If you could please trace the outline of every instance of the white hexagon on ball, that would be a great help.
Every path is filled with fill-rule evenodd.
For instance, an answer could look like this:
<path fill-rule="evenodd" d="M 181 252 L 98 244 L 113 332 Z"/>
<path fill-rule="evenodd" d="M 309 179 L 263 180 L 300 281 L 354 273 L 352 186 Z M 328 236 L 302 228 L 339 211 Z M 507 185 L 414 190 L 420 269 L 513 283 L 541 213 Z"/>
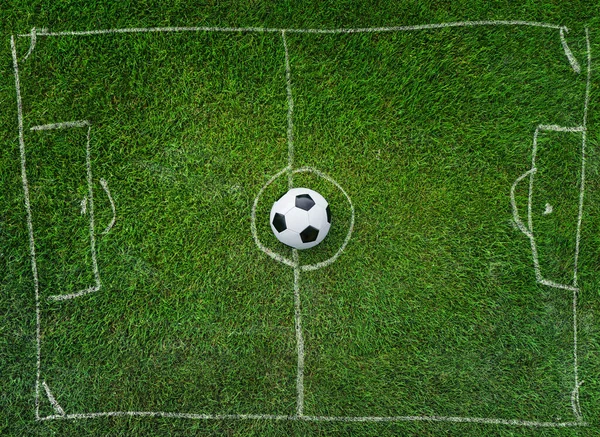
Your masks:
<path fill-rule="evenodd" d="M 272 231 L 280 242 L 297 249 L 307 249 L 315 246 L 321 242 L 327 235 L 331 226 L 331 212 L 328 203 L 322 195 L 315 191 L 307 188 L 292 188 L 273 204 L 270 215 L 270 223 Z"/>

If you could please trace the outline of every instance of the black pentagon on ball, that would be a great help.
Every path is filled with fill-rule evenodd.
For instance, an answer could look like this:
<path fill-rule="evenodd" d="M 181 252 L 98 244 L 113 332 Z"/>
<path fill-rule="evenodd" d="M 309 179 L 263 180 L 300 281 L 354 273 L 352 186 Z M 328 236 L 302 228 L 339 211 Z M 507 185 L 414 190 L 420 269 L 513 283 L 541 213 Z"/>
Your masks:
<path fill-rule="evenodd" d="M 285 218 L 285 216 L 279 213 L 276 213 L 273 219 L 272 223 L 276 230 L 281 233 L 282 232 L 287 229 Z"/>
<path fill-rule="evenodd" d="M 308 211 L 312 208 L 315 204 L 314 200 L 311 198 L 309 194 L 301 194 L 296 196 L 295 202 L 295 206 L 303 210 Z"/>
<path fill-rule="evenodd" d="M 326 207 L 327 221 L 330 225 L 331 223 L 331 211 L 329 205 Z"/>
<path fill-rule="evenodd" d="M 319 232 L 319 230 L 311 226 L 309 226 L 300 233 L 300 236 L 303 243 L 308 243 L 313 242 L 317 239 Z"/>

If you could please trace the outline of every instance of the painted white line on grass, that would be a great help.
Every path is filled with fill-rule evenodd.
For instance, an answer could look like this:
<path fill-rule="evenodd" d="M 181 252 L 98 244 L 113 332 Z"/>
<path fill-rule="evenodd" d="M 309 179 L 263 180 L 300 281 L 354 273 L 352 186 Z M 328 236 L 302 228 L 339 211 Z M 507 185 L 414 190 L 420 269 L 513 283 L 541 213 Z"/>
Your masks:
<path fill-rule="evenodd" d="M 103 232 L 100 234 L 105 235 L 113 228 L 113 227 L 116 221 L 116 209 L 114 201 L 112 197 L 106 180 L 101 178 L 100 183 L 107 195 L 110 202 L 111 208 L 113 215 L 113 217 L 111 221 L 107 226 Z"/>
<path fill-rule="evenodd" d="M 557 283 L 546 279 L 542 279 L 538 281 L 538 282 L 544 285 L 546 285 L 555 288 L 567 290 L 572 291 L 578 291 L 578 288 L 576 287 L 564 284 Z M 537 255 L 537 250 L 536 253 Z"/>
<path fill-rule="evenodd" d="M 582 139 L 582 160 L 579 207 L 574 268 L 574 285 L 578 286 L 578 264 L 584 200 L 585 184 L 586 149 L 588 109 L 590 96 L 591 74 L 591 46 L 589 36 L 589 29 L 586 27 L 587 69 L 587 74 L 584 107 Z M 578 331 L 577 312 L 578 290 L 573 290 L 573 314 L 574 348 L 573 352 L 574 368 L 574 387 L 572 395 L 572 405 L 574 413 L 579 421 L 583 421 L 579 396 L 580 387 L 583 381 L 579 381 L 578 368 Z"/>
<path fill-rule="evenodd" d="M 583 421 L 583 415 L 582 415 L 580 403 L 579 398 L 579 389 L 583 383 L 583 381 L 579 382 L 577 382 L 572 391 L 571 396 L 571 404 L 573 411 L 573 412 L 576 417 L 578 421 Z"/>
<path fill-rule="evenodd" d="M 104 29 L 84 31 L 65 31 L 51 32 L 45 29 L 41 29 L 37 32 L 37 36 L 81 36 L 115 34 L 162 32 L 240 32 L 279 33 L 283 31 L 287 33 L 334 34 L 371 33 L 428 30 L 458 27 L 499 26 L 514 26 L 537 27 L 568 31 L 567 27 L 550 23 L 516 20 L 490 20 L 488 21 L 468 21 L 399 26 L 362 28 L 348 28 L 326 29 L 307 28 L 301 29 L 279 28 L 241 27 L 212 27 L 208 26 L 188 27 L 165 27 L 131 28 Z M 19 37 L 30 37 L 30 34 L 20 34 Z"/>
<path fill-rule="evenodd" d="M 297 420 L 296 416 L 257 414 L 224 414 L 220 415 L 184 413 L 162 412 L 138 411 L 116 411 L 112 412 L 84 413 L 79 414 L 55 415 L 40 418 L 39 420 L 50 420 L 63 419 L 68 420 L 93 419 L 103 417 L 153 417 L 174 418 L 200 420 Z"/>
<path fill-rule="evenodd" d="M 65 412 L 58 402 L 56 400 L 45 381 L 43 381 L 42 384 L 46 392 L 48 398 L 56 413 L 61 416 L 65 416 Z"/>
<path fill-rule="evenodd" d="M 541 427 L 556 428 L 582 426 L 589 426 L 584 422 L 550 422 L 487 418 L 467 417 L 437 416 L 401 416 L 379 417 L 347 417 L 325 416 L 303 416 L 301 420 L 321 422 L 396 422 L 409 421 L 432 422 L 474 423 L 531 427 Z"/>
<path fill-rule="evenodd" d="M 585 137 L 586 129 L 585 125 L 571 127 L 567 127 L 555 125 L 547 125 L 539 124 L 534 133 L 532 152 L 532 165 L 531 169 L 519 177 L 513 184 L 511 188 L 511 201 L 513 212 L 513 218 L 518 227 L 530 240 L 536 280 L 539 283 L 556 288 L 577 292 L 578 290 L 576 279 L 578 248 L 576 243 L 574 271 L 574 280 L 572 285 L 558 283 L 544 278 L 541 272 L 537 247 L 533 230 L 533 205 L 534 175 L 537 171 L 536 164 L 537 149 L 539 133 L 543 131 L 550 131 L 576 133 L 580 133 Z M 526 176 L 530 177 L 529 185 L 528 204 L 528 222 L 526 227 L 519 215 L 515 197 L 515 188 Z M 582 206 L 583 184 L 582 180 L 582 189 L 580 192 L 580 214 Z"/>
<path fill-rule="evenodd" d="M 531 169 L 524 173 L 516 179 L 511 188 L 510 195 L 514 221 L 519 229 L 527 236 L 532 239 L 532 235 L 530 231 L 525 225 L 521 219 L 519 214 L 517 204 L 516 206 L 515 192 L 517 185 L 524 179 L 537 171 L 536 167 Z"/>
<path fill-rule="evenodd" d="M 395 416 L 383 417 L 375 416 L 355 417 L 333 416 L 302 416 L 255 414 L 241 414 L 217 415 L 185 413 L 133 411 L 117 411 L 114 412 L 84 413 L 80 414 L 54 415 L 40 418 L 39 420 L 55 420 L 59 419 L 66 420 L 91 419 L 103 417 L 122 417 L 127 416 L 177 418 L 197 420 L 258 420 L 328 422 L 440 422 L 463 423 L 473 423 L 499 425 L 505 425 L 521 427 L 557 428 L 574 427 L 586 427 L 590 425 L 585 422 L 551 422 L 488 418 L 468 417 L 434 416 Z"/>
<path fill-rule="evenodd" d="M 37 32 L 35 27 L 33 27 L 30 34 L 30 40 L 31 38 L 29 50 L 22 60 L 23 61 L 25 61 L 32 53 L 35 47 L 37 39 Z"/>
<path fill-rule="evenodd" d="M 528 221 L 530 234 L 529 235 L 531 242 L 534 261 L 534 267 L 536 274 L 537 282 L 560 289 L 565 289 L 573 291 L 577 291 L 576 281 L 574 280 L 572 285 L 560 284 L 543 278 L 540 267 L 538 253 L 533 228 L 533 205 L 534 176 L 532 172 L 530 178 L 528 204 Z M 537 154 L 539 133 L 543 131 L 550 131 L 572 133 L 580 133 L 584 136 L 586 129 L 584 125 L 569 127 L 554 125 L 546 125 L 540 124 L 536 129 L 534 135 L 532 154 L 532 168 L 536 168 L 536 160 Z M 578 249 L 576 245 L 575 256 L 575 261 L 577 258 Z M 576 271 L 576 261 L 574 267 L 574 276 Z"/>
<path fill-rule="evenodd" d="M 540 124 L 537 128 L 537 131 L 546 131 L 569 132 L 584 132 L 586 128 L 585 129 L 585 125 L 571 127 L 567 127 L 555 125 L 544 125 Z"/>
<path fill-rule="evenodd" d="M 95 285 L 86 289 L 74 293 L 63 295 L 53 295 L 48 297 L 49 300 L 54 301 L 59 301 L 68 300 L 82 296 L 97 291 L 101 289 L 101 282 L 97 262 L 95 232 L 94 214 L 93 191 L 93 187 L 91 163 L 90 136 L 91 138 L 91 125 L 87 124 L 86 159 L 87 178 L 88 188 L 88 199 L 90 220 L 89 222 L 90 247 L 92 262 L 92 269 L 95 281 Z M 79 126 L 68 126 L 71 127 L 81 127 Z"/>
<path fill-rule="evenodd" d="M 300 269 L 296 267 L 294 269 L 294 296 L 295 318 L 295 326 L 297 345 L 297 377 L 296 381 L 297 389 L 297 415 L 302 417 L 304 406 L 304 341 L 302 327 L 300 289 Z M 293 249 L 294 264 L 297 266 L 299 265 L 298 249 Z"/>
<path fill-rule="evenodd" d="M 289 166 L 271 178 L 258 194 L 253 205 L 251 226 L 254 239 L 259 248 L 276 260 L 294 268 L 294 282 L 297 335 L 302 336 L 300 315 L 299 282 L 300 272 L 314 270 L 331 264 L 342 253 L 350 238 L 354 223 L 354 208 L 350 198 L 337 182 L 317 170 L 306 168 L 293 170 L 293 127 L 292 120 L 293 102 L 291 92 L 291 76 L 289 66 L 289 56 L 284 33 L 355 33 L 423 30 L 456 27 L 502 25 L 514 25 L 531 26 L 560 29 L 563 46 L 573 68 L 573 61 L 578 65 L 564 40 L 563 30 L 569 30 L 565 27 L 542 23 L 519 21 L 475 21 L 464 22 L 382 28 L 344 29 L 274 29 L 252 28 L 172 28 L 118 29 L 81 32 L 63 32 L 51 33 L 46 31 L 36 34 L 42 36 L 115 34 L 122 33 L 192 31 L 252 32 L 281 32 L 286 52 L 286 77 L 288 85 L 288 154 Z M 257 236 L 256 229 L 256 209 L 259 198 L 267 187 L 278 177 L 287 172 L 291 188 L 293 174 L 301 171 L 312 172 L 327 179 L 336 185 L 348 199 L 352 213 L 350 229 L 340 250 L 329 260 L 313 265 L 300 266 L 297 251 L 293 251 L 293 261 L 271 251 L 262 245 Z M 298 416 L 266 415 L 211 415 L 157 412 L 113 412 L 65 415 L 64 414 L 39 418 L 40 341 L 39 300 L 35 254 L 28 190 L 25 189 L 30 231 L 30 243 L 36 288 L 37 331 L 38 349 L 38 373 L 36 391 L 36 417 L 41 420 L 60 419 L 80 419 L 111 416 L 142 416 L 188 418 L 193 419 L 243 419 L 366 422 L 399 421 L 430 421 L 467 422 L 541 427 L 587 426 L 581 419 L 577 392 L 573 391 L 573 397 L 576 401 L 579 413 L 578 422 L 543 422 L 516 420 L 458 417 L 426 416 L 372 417 L 351 417 L 303 416 L 303 382 L 300 377 L 300 358 L 302 345 L 302 367 L 303 365 L 303 342 L 298 341 Z M 20 142 L 22 146 L 22 171 L 24 186 L 27 188 L 22 121 L 22 107 L 20 96 L 14 37 L 11 37 L 19 111 Z M 93 231 L 93 208 L 91 186 L 91 168 L 89 154 L 89 142 L 90 132 L 88 128 L 88 184 L 90 189 L 91 231 Z M 534 166 L 531 170 L 517 180 L 511 190 L 511 201 L 513 205 L 513 215 L 518 215 L 514 198 L 514 190 L 518 182 L 528 175 L 532 178 L 536 170 Z M 585 133 L 585 127 L 565 128 L 556 126 L 560 131 Z M 520 229 L 533 240 L 532 226 L 528 229 L 516 222 Z M 576 298 L 577 288 L 557 284 L 551 285 L 572 290 Z M 92 255 L 95 265 L 95 240 L 92 240 Z M 589 96 L 589 39 L 588 41 L 588 98 Z M 99 276 L 96 265 L 94 273 L 99 287 Z M 553 283 L 542 278 L 541 282 L 549 285 Z M 574 315 L 576 315 L 576 300 L 574 300 Z M 576 375 L 576 391 L 579 386 Z M 587 117 L 587 96 L 585 112 Z M 575 334 L 575 354 L 577 350 Z M 575 355 L 575 363 L 577 372 L 577 360 Z M 113 203 L 113 216 L 116 217 Z M 44 388 L 49 392 L 44 381 Z M 20 35 L 34 37 L 33 35 Z"/>
<path fill-rule="evenodd" d="M 584 196 L 585 186 L 586 145 L 588 109 L 590 96 L 591 76 L 591 47 L 589 37 L 589 31 L 586 27 L 587 66 L 587 75 L 583 117 L 582 132 L 582 159 L 581 176 L 580 197 L 577 230 L 575 258 L 574 277 L 574 285 L 577 285 L 578 262 L 580 243 L 581 228 L 583 213 Z"/>
<path fill-rule="evenodd" d="M 87 196 L 84 196 L 84 197 L 80 203 L 80 211 L 81 215 L 85 215 L 87 211 Z"/>
<path fill-rule="evenodd" d="M 293 171 L 292 173 L 294 158 L 294 145 L 293 122 L 293 112 L 294 106 L 291 83 L 291 72 L 287 42 L 285 35 L 285 31 L 281 31 L 285 54 L 286 87 L 287 91 L 287 98 L 288 108 L 287 117 L 288 125 L 287 130 L 288 152 L 288 189 L 293 189 Z"/>
<path fill-rule="evenodd" d="M 21 174 L 25 205 L 27 216 L 27 222 L 30 251 L 30 256 L 34 285 L 36 316 L 36 375 L 35 398 L 35 418 L 39 419 L 40 378 L 41 372 L 41 341 L 40 328 L 41 324 L 40 313 L 39 284 L 33 228 L 29 189 L 26 168 L 26 159 L 23 124 L 23 112 L 19 74 L 18 61 L 14 36 L 11 36 L 11 47 L 14 71 L 17 106 L 17 111 L 19 138 L 19 145 L 21 164 Z"/>
<path fill-rule="evenodd" d="M 579 64 L 569 48 L 564 35 L 564 31 L 568 32 L 568 29 L 565 27 L 560 27 L 560 35 L 561 43 L 563 47 L 565 53 L 570 63 L 572 68 L 575 72 L 579 74 L 581 70 L 581 68 Z"/>
<path fill-rule="evenodd" d="M 30 129 L 32 131 L 38 131 L 49 130 L 69 128 L 78 128 L 82 127 L 91 126 L 91 123 L 87 120 L 80 120 L 78 121 L 74 121 L 57 123 L 42 125 L 35 126 Z"/>

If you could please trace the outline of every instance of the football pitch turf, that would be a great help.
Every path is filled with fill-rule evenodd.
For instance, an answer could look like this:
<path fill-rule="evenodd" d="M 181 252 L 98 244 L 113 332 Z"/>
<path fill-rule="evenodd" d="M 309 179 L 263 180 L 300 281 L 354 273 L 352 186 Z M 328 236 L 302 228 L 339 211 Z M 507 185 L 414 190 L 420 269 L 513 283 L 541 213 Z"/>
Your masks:
<path fill-rule="evenodd" d="M 599 289 L 600 285 L 600 211 L 596 58 L 600 52 L 598 20 L 586 8 L 484 11 L 479 3 L 462 11 L 441 8 L 417 11 L 399 3 L 377 13 L 340 3 L 321 16 L 307 6 L 292 17 L 286 8 L 270 10 L 269 18 L 238 5 L 239 16 L 208 6 L 169 20 L 150 8 L 144 18 L 113 21 L 116 3 L 89 22 L 76 14 L 90 6 L 47 10 L 4 8 L 3 38 L 0 86 L 0 371 L 0 435 L 94 435 L 592 435 L 600 429 Z M 322 193 L 331 206 L 332 228 L 325 240 L 312 250 L 293 250 L 276 241 L 269 224 L 270 205 L 291 187 L 306 187 Z"/>

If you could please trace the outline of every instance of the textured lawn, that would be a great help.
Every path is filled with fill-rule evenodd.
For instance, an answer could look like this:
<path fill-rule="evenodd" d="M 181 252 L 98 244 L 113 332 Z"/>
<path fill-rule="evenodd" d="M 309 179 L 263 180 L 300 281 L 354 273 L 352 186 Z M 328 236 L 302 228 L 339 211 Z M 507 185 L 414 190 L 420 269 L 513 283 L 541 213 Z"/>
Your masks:
<path fill-rule="evenodd" d="M 579 292 L 537 283 L 530 241 L 515 223 L 510 195 L 514 182 L 532 167 L 533 134 L 539 125 L 582 126 L 587 77 L 586 26 L 593 56 L 599 52 L 597 21 L 584 7 L 492 10 L 478 4 L 462 11 L 449 6 L 333 5 L 328 13 L 308 4 L 302 8 L 256 6 L 182 8 L 150 5 L 124 21 L 111 20 L 121 8 L 115 4 L 78 17 L 77 11 L 90 12 L 91 5 L 31 10 L 18 4 L 5 10 L 0 87 L 0 365 L 0 434 L 10 435 L 592 435 L 598 428 L 600 361 L 598 357 L 599 215 L 595 58 L 592 63 L 586 138 L 585 194 L 579 248 L 576 242 L 582 174 L 582 132 L 539 132 L 530 212 L 542 276 L 556 283 L 572 285 L 576 254 Z M 88 30 L 119 27 L 215 25 L 302 28 L 366 27 L 484 19 L 529 20 L 568 26 L 567 41 L 582 70 L 576 75 L 565 55 L 558 29 L 516 26 L 484 26 L 412 31 L 345 34 L 286 33 L 294 108 L 289 112 L 284 40 L 280 32 L 184 32 L 38 37 L 35 49 L 26 60 L 30 38 L 16 37 L 27 174 L 39 292 L 37 307 L 20 157 L 15 80 L 9 35 L 29 32 L 32 26 L 61 30 Z M 332 232 L 320 246 L 297 254 L 274 239 L 267 220 L 271 205 L 288 187 L 287 173 L 264 186 L 289 164 L 295 169 L 313 168 L 331 177 L 350 197 L 352 205 L 334 183 L 306 170 L 293 173 L 293 185 L 316 189 L 329 200 L 333 216 Z M 66 414 L 113 412 L 160 412 L 211 416 L 207 419 L 124 416 L 35 421 L 37 342 L 40 346 L 39 415 L 43 418 L 57 414 L 41 383 L 45 382 Z M 349 243 L 334 263 L 320 269 L 296 272 L 258 249 L 250 229 L 255 201 L 257 237 L 267 248 L 306 267 L 335 257 L 354 223 Z M 527 225 L 530 177 L 515 185 L 515 205 Z M 33 131 L 33 126 L 87 119 L 89 126 Z M 94 286 L 96 262 L 102 288 L 71 300 L 51 300 Z M 396 417 L 419 419 L 350 423 L 321 418 Z M 298 420 L 298 355 L 303 359 L 303 420 Z M 576 351 L 582 417 L 573 413 Z M 101 180 L 107 183 L 117 211 L 114 226 L 104 234 L 114 215 Z M 225 415 L 269 415 L 261 418 L 213 418 Z M 93 212 L 95 256 L 91 252 L 90 221 Z M 471 423 L 477 421 L 520 421 L 515 424 Z M 582 419 L 588 427 L 561 427 Z M 298 353 L 298 333 L 303 339 L 303 354 Z M 88 139 L 92 198 L 88 181 Z M 296 313 L 295 283 L 301 311 Z"/>

